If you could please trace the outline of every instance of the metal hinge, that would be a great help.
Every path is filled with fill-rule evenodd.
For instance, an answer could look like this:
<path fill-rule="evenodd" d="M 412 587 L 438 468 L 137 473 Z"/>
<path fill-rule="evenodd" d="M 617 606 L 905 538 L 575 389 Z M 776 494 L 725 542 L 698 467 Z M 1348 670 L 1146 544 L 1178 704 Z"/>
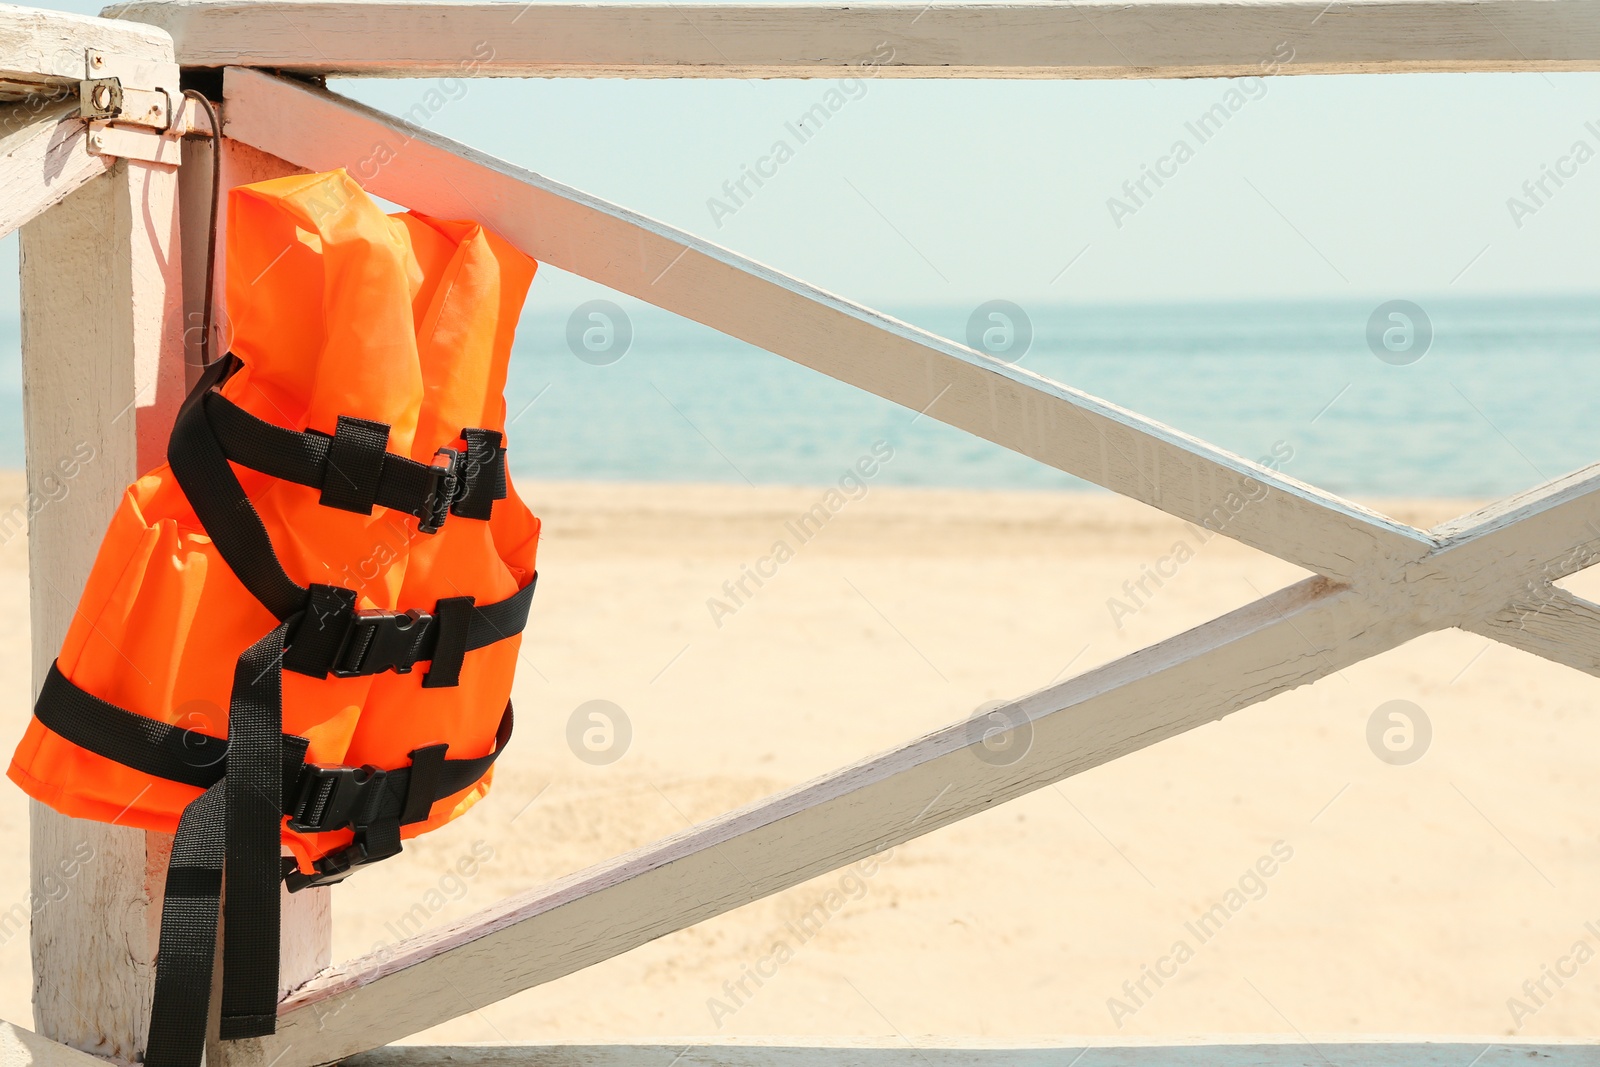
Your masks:
<path fill-rule="evenodd" d="M 107 60 L 94 49 L 86 53 L 86 77 L 79 85 L 79 115 L 89 126 L 87 141 L 90 153 L 172 165 L 181 164 L 181 140 L 185 135 L 211 133 L 204 111 L 174 88 L 137 88 L 124 85 L 119 77 L 102 75 Z"/>

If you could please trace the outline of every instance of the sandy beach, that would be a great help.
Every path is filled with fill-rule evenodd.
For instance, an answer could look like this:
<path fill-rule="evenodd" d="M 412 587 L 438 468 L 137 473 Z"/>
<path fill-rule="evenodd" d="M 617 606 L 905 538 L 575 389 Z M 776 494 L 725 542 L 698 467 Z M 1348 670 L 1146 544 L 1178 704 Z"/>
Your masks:
<path fill-rule="evenodd" d="M 518 1043 L 771 1035 L 906 1038 L 1358 1033 L 1552 1036 L 1600 1033 L 1600 791 L 1593 772 L 1600 739 L 1595 680 L 1465 633 L 1442 633 L 898 848 L 869 875 L 830 875 L 418 1036 L 425 1041 Z M 520 490 L 546 521 L 540 583 L 516 685 L 517 733 L 489 799 L 470 815 L 335 891 L 335 957 L 354 956 L 751 801 L 1191 627 L 1303 576 L 1296 568 L 1112 496 L 907 490 L 868 485 L 803 540 L 789 524 L 825 497 L 827 489 L 534 484 Z M 0 736 L 13 745 L 29 710 L 26 541 L 19 535 L 0 544 Z M 1368 718 L 1390 700 L 1413 701 L 1431 722 L 1432 742 L 1416 762 L 1394 766 L 1368 747 Z M 27 937 L 0 918 L 0 1018 L 30 1020 Z M 629 728 L 601 737 L 569 744 L 574 709 L 599 699 L 623 709 Z M 27 802 L 9 783 L 0 793 L 0 848 L 18 860 L 27 854 Z M 1398 518 L 1427 526 L 1471 509 L 1473 501 L 1366 502 Z M 26 869 L 0 865 L 0 913 L 27 900 Z M 20 475 L 0 476 L 0 513 L 22 497 Z M 1168 576 L 1134 600 L 1125 589 L 1159 564 Z M 1569 585 L 1593 597 L 1598 584 L 1582 575 Z"/>

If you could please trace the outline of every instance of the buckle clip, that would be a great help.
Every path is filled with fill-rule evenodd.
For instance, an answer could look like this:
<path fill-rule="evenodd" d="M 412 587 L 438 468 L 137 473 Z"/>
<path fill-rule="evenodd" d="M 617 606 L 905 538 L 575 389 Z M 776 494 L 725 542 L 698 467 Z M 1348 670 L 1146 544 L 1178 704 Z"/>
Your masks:
<path fill-rule="evenodd" d="M 349 827 L 359 827 L 371 822 L 376 816 L 387 772 L 370 764 L 357 768 L 307 764 L 302 772 L 294 798 L 288 810 L 288 828 L 299 833 L 323 833 Z"/>
<path fill-rule="evenodd" d="M 436 451 L 430 466 L 428 490 L 425 501 L 426 516 L 419 520 L 419 532 L 430 534 L 437 533 L 446 520 L 455 501 L 462 489 L 464 480 L 465 453 L 458 449 L 443 447 Z"/>
<path fill-rule="evenodd" d="M 420 656 L 422 644 L 431 627 L 433 615 L 414 609 L 403 612 L 378 611 L 372 612 L 355 611 L 351 616 L 330 669 L 334 676 L 344 678 L 379 674 L 389 669 L 401 674 L 410 673 Z"/>
<path fill-rule="evenodd" d="M 315 873 L 308 875 L 298 870 L 291 860 L 286 862 L 289 867 L 284 876 L 286 887 L 292 893 L 308 888 L 332 885 L 342 881 L 361 867 L 391 857 L 400 851 L 398 846 L 391 849 L 375 849 L 370 847 L 365 833 L 358 831 L 352 844 L 320 858 L 313 862 Z"/>

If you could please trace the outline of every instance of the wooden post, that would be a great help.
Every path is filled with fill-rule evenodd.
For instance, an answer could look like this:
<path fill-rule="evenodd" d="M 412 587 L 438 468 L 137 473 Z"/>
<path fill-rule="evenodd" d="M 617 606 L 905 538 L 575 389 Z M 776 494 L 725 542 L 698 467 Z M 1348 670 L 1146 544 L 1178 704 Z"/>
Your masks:
<path fill-rule="evenodd" d="M 93 181 L 23 228 L 21 246 L 22 345 L 29 499 L 43 502 L 29 520 L 30 592 L 35 691 L 43 680 L 64 636 L 108 521 L 134 475 L 162 460 L 165 436 L 182 393 L 175 168 L 120 160 L 107 177 Z M 66 818 L 35 802 L 31 810 L 32 891 L 36 900 L 49 900 L 45 879 L 56 885 L 71 868 L 68 895 L 34 911 L 32 931 L 35 1026 L 42 1035 L 98 1055 L 131 1061 L 140 1055 L 148 1023 L 162 879 L 171 839 L 135 829 Z"/>

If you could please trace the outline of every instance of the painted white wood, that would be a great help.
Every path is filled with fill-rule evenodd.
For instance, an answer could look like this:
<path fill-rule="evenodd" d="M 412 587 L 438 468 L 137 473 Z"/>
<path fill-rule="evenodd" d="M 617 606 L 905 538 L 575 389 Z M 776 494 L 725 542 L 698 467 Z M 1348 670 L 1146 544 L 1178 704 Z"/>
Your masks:
<path fill-rule="evenodd" d="M 1184 634 L 1007 705 L 1031 734 L 1022 757 L 1007 766 L 985 761 L 981 722 L 958 722 L 893 750 L 485 910 L 464 923 L 400 944 L 392 953 L 343 963 L 286 1002 L 277 1035 L 242 1044 L 228 1063 L 308 1067 L 385 1044 L 853 862 L 1037 788 L 1162 740 L 1401 644 L 1427 629 L 1422 619 L 1368 602 L 1349 589 L 1314 577 Z"/>
<path fill-rule="evenodd" d="M 711 243 L 316 88 L 236 67 L 226 72 L 224 127 L 229 135 L 316 171 L 344 166 L 373 193 L 436 216 L 477 218 L 534 257 L 704 324 L 1192 522 L 1202 523 L 1305 568 L 1343 581 L 1355 577 L 1351 561 L 1381 558 L 1397 564 L 1417 560 L 1435 544 L 1429 536 L 1143 417 L 832 295 Z"/>
<path fill-rule="evenodd" d="M 86 126 L 78 117 L 75 103 L 56 102 L 37 108 L 25 103 L 0 106 L 0 238 L 12 232 L 110 168 L 112 160 L 89 152 L 86 142 Z"/>
<path fill-rule="evenodd" d="M 1470 630 L 1508 645 L 1600 677 L 1600 606 L 1556 587 L 1545 585 L 1531 590 L 1526 598 L 1494 615 L 1468 626 Z"/>
<path fill-rule="evenodd" d="M 1310 1035 L 1306 1041 L 1286 1043 L 1280 1038 L 1230 1038 L 1226 1042 L 1201 1040 L 1120 1044 L 1104 1039 L 1083 1044 L 940 1043 L 939 1047 L 908 1047 L 904 1041 L 858 1041 L 834 1045 L 786 1045 L 753 1041 L 710 1044 L 618 1044 L 574 1046 L 393 1046 L 350 1059 L 351 1067 L 661 1067 L 675 1063 L 688 1067 L 1075 1067 L 1305 1067 L 1517 1067 L 1533 1062 L 1545 1067 L 1591 1067 L 1600 1051 L 1589 1041 L 1506 1042 L 1496 1037 L 1353 1041 L 1347 1036 Z"/>
<path fill-rule="evenodd" d="M 268 5 L 242 0 L 182 0 L 126 4 L 112 10 L 171 30 L 185 65 L 274 67 L 321 74 L 399 76 L 841 77 L 870 62 L 882 77 L 1082 78 L 1257 75 L 1276 58 L 1284 72 L 1551 70 L 1593 70 L 1600 66 L 1600 7 L 1591 0 L 1403 0 L 1330 4 L 1325 0 L 1190 0 L 1170 2 L 1108 0 L 902 3 L 462 3 L 289 0 Z"/>
<path fill-rule="evenodd" d="M 105 1062 L 78 1050 L 42 1037 L 23 1027 L 0 1020 L 0 1067 L 105 1067 Z"/>
<path fill-rule="evenodd" d="M 29 561 L 34 683 L 37 689 L 60 645 L 107 523 L 133 476 L 159 462 L 182 389 L 176 187 L 174 168 L 126 161 L 117 163 L 107 178 L 86 185 L 21 229 L 24 416 L 29 494 L 51 501 L 30 518 Z M 32 890 L 38 899 L 51 897 L 50 887 L 64 880 L 72 891 L 34 913 L 32 929 L 35 1024 L 42 1035 L 96 1054 L 130 1061 L 140 1052 L 147 1029 L 162 875 L 171 840 L 127 827 L 68 819 L 35 802 L 31 809 Z"/>
<path fill-rule="evenodd" d="M 125 22 L 0 3 L 0 100 L 14 100 L 26 95 L 74 90 L 79 79 L 118 76 L 125 85 L 149 89 L 161 85 L 177 87 L 172 39 L 165 31 L 139 22 Z"/>

